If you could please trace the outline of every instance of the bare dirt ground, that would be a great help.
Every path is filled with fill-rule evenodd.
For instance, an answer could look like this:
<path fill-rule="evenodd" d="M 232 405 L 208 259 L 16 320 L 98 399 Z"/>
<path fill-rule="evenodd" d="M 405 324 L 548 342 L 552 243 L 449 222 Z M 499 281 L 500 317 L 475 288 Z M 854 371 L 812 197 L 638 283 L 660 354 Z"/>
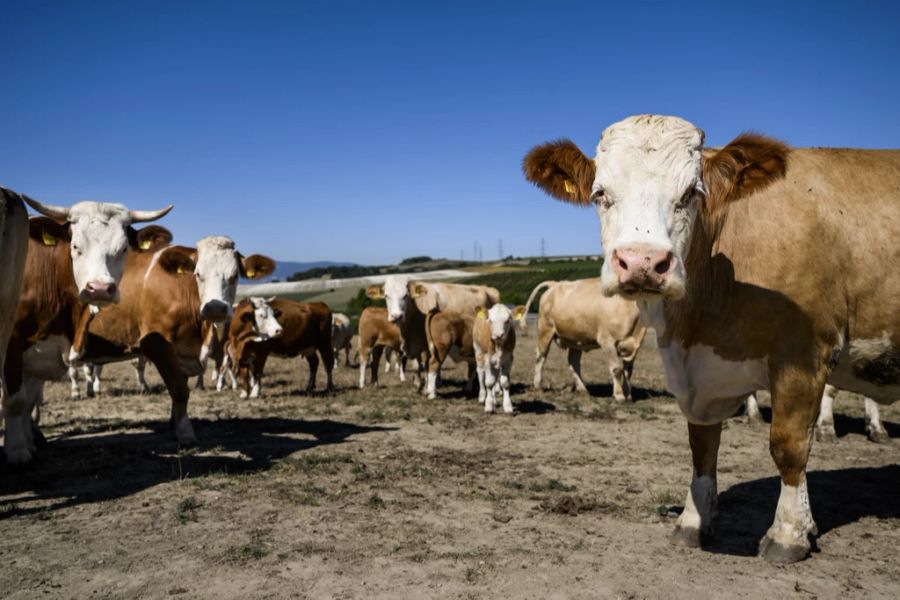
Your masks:
<path fill-rule="evenodd" d="M 757 544 L 772 520 L 779 486 L 767 446 L 767 428 L 752 428 L 741 417 L 728 421 L 720 453 L 719 510 L 715 543 L 703 551 L 671 547 L 667 540 L 691 477 L 685 419 L 665 393 L 657 351 L 644 348 L 635 367 L 636 404 L 615 405 L 599 353 L 586 354 L 584 370 L 595 397 L 571 395 L 562 352 L 553 350 L 546 378 L 553 390 L 537 394 L 530 387 L 534 338 L 521 338 L 514 369 L 516 416 L 487 416 L 459 391 L 465 367 L 445 369 L 446 382 L 437 401 L 426 401 L 394 375 L 382 375 L 383 389 L 357 390 L 357 369 L 336 369 L 336 394 L 306 396 L 302 390 L 308 372 L 304 361 L 271 361 L 263 399 L 241 401 L 232 392 L 194 392 L 190 410 L 201 445 L 179 452 L 167 428 L 168 399 L 153 372 L 154 395 L 136 395 L 128 363 L 107 368 L 104 394 L 98 399 L 71 401 L 66 382 L 48 385 L 43 427 L 49 441 L 35 464 L 19 471 L 0 466 L 0 595 L 9 598 L 493 598 L 900 598 L 900 440 L 886 446 L 870 444 L 864 436 L 861 401 L 843 393 L 836 404 L 839 444 L 814 446 L 808 483 L 819 528 L 818 549 L 809 560 L 787 567 L 771 567 L 755 556 Z M 890 435 L 900 437 L 899 405 L 883 414 Z"/>

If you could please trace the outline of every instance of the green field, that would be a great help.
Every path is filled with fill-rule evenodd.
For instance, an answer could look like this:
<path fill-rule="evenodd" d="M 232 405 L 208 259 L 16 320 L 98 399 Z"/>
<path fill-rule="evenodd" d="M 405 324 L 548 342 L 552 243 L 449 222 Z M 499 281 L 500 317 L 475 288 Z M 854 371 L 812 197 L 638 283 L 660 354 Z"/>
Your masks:
<path fill-rule="evenodd" d="M 490 273 L 468 279 L 461 280 L 460 283 L 468 283 L 492 286 L 497 288 L 500 292 L 504 303 L 513 305 L 524 304 L 532 290 L 540 283 L 547 280 L 572 280 L 598 277 L 602 260 L 585 259 L 566 261 L 545 261 L 533 260 L 530 265 L 511 270 Z M 536 300 L 531 307 L 534 312 L 538 305 Z"/>

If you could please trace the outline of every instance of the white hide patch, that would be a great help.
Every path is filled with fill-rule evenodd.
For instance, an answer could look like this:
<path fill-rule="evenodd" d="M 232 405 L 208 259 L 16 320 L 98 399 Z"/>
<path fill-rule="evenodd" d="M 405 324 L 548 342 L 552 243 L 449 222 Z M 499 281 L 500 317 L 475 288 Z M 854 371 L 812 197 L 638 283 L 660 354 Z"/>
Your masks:
<path fill-rule="evenodd" d="M 210 236 L 200 240 L 197 244 L 197 257 L 195 270 L 200 298 L 201 307 L 210 302 L 223 302 L 227 304 L 230 316 L 231 307 L 235 299 L 240 267 L 234 241 L 227 237 L 221 236 Z"/>

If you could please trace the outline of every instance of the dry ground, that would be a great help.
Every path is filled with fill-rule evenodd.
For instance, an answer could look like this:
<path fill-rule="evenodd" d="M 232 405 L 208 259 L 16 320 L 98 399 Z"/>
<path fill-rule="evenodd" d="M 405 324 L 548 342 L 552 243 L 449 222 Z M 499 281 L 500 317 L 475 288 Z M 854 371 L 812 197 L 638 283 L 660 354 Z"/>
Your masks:
<path fill-rule="evenodd" d="M 43 424 L 49 441 L 36 463 L 23 471 L 0 467 L 0 595 L 10 598 L 483 598 L 776 598 L 900 598 L 900 440 L 880 447 L 864 439 L 861 402 L 843 394 L 837 403 L 839 444 L 814 446 L 809 485 L 820 533 L 818 549 L 808 561 L 782 568 L 771 567 L 755 556 L 756 545 L 771 521 L 779 489 L 764 428 L 752 428 L 739 417 L 728 422 L 720 455 L 720 498 L 716 541 L 704 552 L 671 547 L 667 540 L 691 474 L 685 421 L 663 390 L 660 362 L 654 349 L 643 350 L 634 374 L 638 401 L 630 406 L 612 403 L 608 378 L 597 353 L 586 355 L 585 372 L 595 397 L 575 396 L 562 388 L 569 383 L 561 351 L 552 351 L 547 378 L 553 390 L 536 394 L 530 387 L 534 337 L 521 339 L 514 373 L 517 416 L 484 416 L 476 402 L 457 393 L 464 368 L 448 369 L 439 400 L 427 402 L 391 375 L 381 377 L 385 388 L 356 390 L 357 369 L 336 369 L 337 394 L 308 396 L 301 393 L 307 370 L 303 361 L 271 362 L 263 399 L 244 402 L 231 393 L 197 392 L 189 407 L 201 443 L 198 448 L 179 452 L 167 429 L 168 402 L 157 379 L 153 396 L 134 395 L 130 365 L 107 368 L 104 396 L 93 400 L 69 401 L 67 383 L 49 384 Z M 884 412 L 890 434 L 900 438 L 900 405 Z"/>

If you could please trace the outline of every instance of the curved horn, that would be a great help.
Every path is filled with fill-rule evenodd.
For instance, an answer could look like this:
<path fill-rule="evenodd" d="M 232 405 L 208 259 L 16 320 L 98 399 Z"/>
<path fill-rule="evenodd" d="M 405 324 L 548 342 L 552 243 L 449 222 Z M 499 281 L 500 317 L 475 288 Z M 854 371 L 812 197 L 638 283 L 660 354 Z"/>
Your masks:
<path fill-rule="evenodd" d="M 24 201 L 36 211 L 52 219 L 63 223 L 68 220 L 70 208 L 44 204 L 30 198 L 24 194 L 20 194 Z"/>
<path fill-rule="evenodd" d="M 142 211 L 130 210 L 129 213 L 133 223 L 137 223 L 154 221 L 164 216 L 172 210 L 173 206 L 171 204 L 162 209 L 154 211 Z"/>

